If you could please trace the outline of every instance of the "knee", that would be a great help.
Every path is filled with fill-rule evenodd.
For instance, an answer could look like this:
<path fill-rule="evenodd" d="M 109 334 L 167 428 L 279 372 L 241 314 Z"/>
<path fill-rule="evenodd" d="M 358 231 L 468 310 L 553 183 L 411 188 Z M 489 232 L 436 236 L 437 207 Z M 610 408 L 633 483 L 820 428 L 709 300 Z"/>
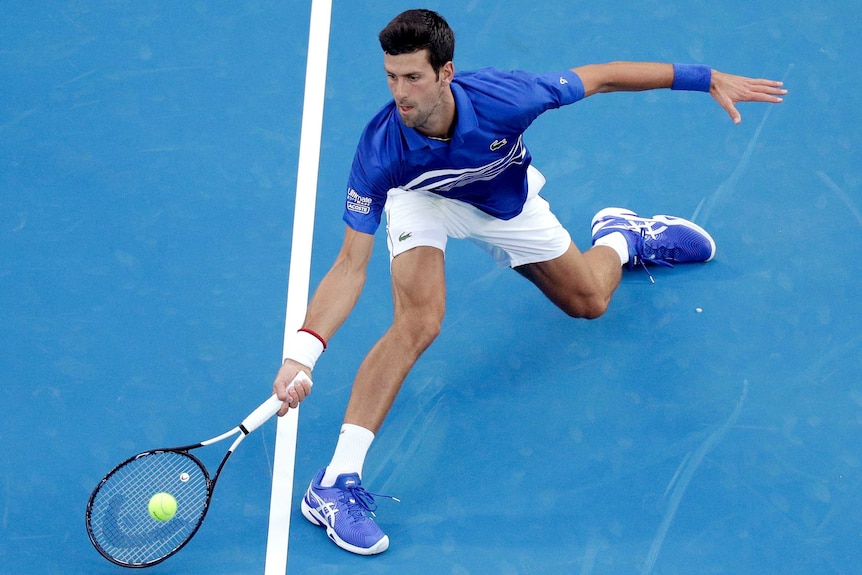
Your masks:
<path fill-rule="evenodd" d="M 413 336 L 417 346 L 424 348 L 428 346 L 437 338 L 441 331 L 443 317 L 435 314 L 429 314 L 413 324 Z"/>
<path fill-rule="evenodd" d="M 607 310 L 609 306 L 609 299 L 596 297 L 588 298 L 573 298 L 561 307 L 566 314 L 572 318 L 576 318 L 592 320 L 601 317 Z"/>
<path fill-rule="evenodd" d="M 442 330 L 443 313 L 432 310 L 426 310 L 421 313 L 410 314 L 397 319 L 394 325 L 398 332 L 401 341 L 420 353 L 429 347 L 438 336 Z"/>

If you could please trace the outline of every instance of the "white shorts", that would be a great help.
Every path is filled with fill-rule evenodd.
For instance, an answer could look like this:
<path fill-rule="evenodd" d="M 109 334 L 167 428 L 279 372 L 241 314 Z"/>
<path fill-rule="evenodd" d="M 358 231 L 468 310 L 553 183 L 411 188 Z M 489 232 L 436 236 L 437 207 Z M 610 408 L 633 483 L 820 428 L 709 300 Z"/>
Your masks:
<path fill-rule="evenodd" d="M 489 252 L 501 266 L 513 267 L 555 259 L 565 253 L 571 245 L 571 237 L 550 210 L 549 203 L 538 195 L 545 182 L 544 176 L 531 165 L 527 170 L 528 184 L 528 196 L 521 214 L 509 220 L 498 219 L 465 202 L 446 198 L 430 192 L 393 189 L 389 191 L 385 206 L 388 244 L 391 258 L 415 247 L 428 246 L 437 248 L 445 253 L 448 238 L 470 239 Z"/>

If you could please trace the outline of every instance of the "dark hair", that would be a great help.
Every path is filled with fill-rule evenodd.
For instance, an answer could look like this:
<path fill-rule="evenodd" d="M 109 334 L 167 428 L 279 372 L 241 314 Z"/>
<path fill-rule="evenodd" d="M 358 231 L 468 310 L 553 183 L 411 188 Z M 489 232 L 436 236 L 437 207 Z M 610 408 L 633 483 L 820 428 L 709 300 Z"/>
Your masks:
<path fill-rule="evenodd" d="M 415 9 L 403 12 L 394 18 L 379 34 L 380 45 L 384 52 L 390 55 L 396 55 L 413 53 L 425 49 L 429 51 L 429 62 L 435 72 L 439 72 L 440 68 L 448 62 L 453 60 L 455 42 L 454 33 L 444 18 L 434 11 L 423 9 Z"/>

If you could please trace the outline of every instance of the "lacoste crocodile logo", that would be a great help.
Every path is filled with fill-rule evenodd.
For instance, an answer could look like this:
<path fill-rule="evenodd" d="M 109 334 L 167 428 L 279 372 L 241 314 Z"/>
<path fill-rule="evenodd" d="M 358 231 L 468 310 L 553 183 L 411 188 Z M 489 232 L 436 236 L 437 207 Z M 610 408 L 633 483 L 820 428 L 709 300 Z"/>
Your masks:
<path fill-rule="evenodd" d="M 402 242 L 412 237 L 412 232 L 403 232 L 399 237 L 399 242 Z"/>
<path fill-rule="evenodd" d="M 496 151 L 500 149 L 505 146 L 508 142 L 507 143 L 507 139 L 503 138 L 502 140 L 495 140 L 495 141 L 491 143 L 490 148 L 491 151 Z"/>

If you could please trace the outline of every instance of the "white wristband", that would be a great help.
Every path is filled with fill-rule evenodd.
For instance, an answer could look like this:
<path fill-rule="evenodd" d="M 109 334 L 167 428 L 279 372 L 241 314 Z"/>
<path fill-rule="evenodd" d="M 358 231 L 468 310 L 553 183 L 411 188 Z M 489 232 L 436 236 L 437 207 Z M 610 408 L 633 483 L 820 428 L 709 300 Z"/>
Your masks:
<path fill-rule="evenodd" d="M 290 359 L 313 370 L 315 363 L 323 352 L 324 348 L 323 342 L 313 335 L 305 331 L 297 331 L 290 339 L 285 351 L 285 359 Z"/>

